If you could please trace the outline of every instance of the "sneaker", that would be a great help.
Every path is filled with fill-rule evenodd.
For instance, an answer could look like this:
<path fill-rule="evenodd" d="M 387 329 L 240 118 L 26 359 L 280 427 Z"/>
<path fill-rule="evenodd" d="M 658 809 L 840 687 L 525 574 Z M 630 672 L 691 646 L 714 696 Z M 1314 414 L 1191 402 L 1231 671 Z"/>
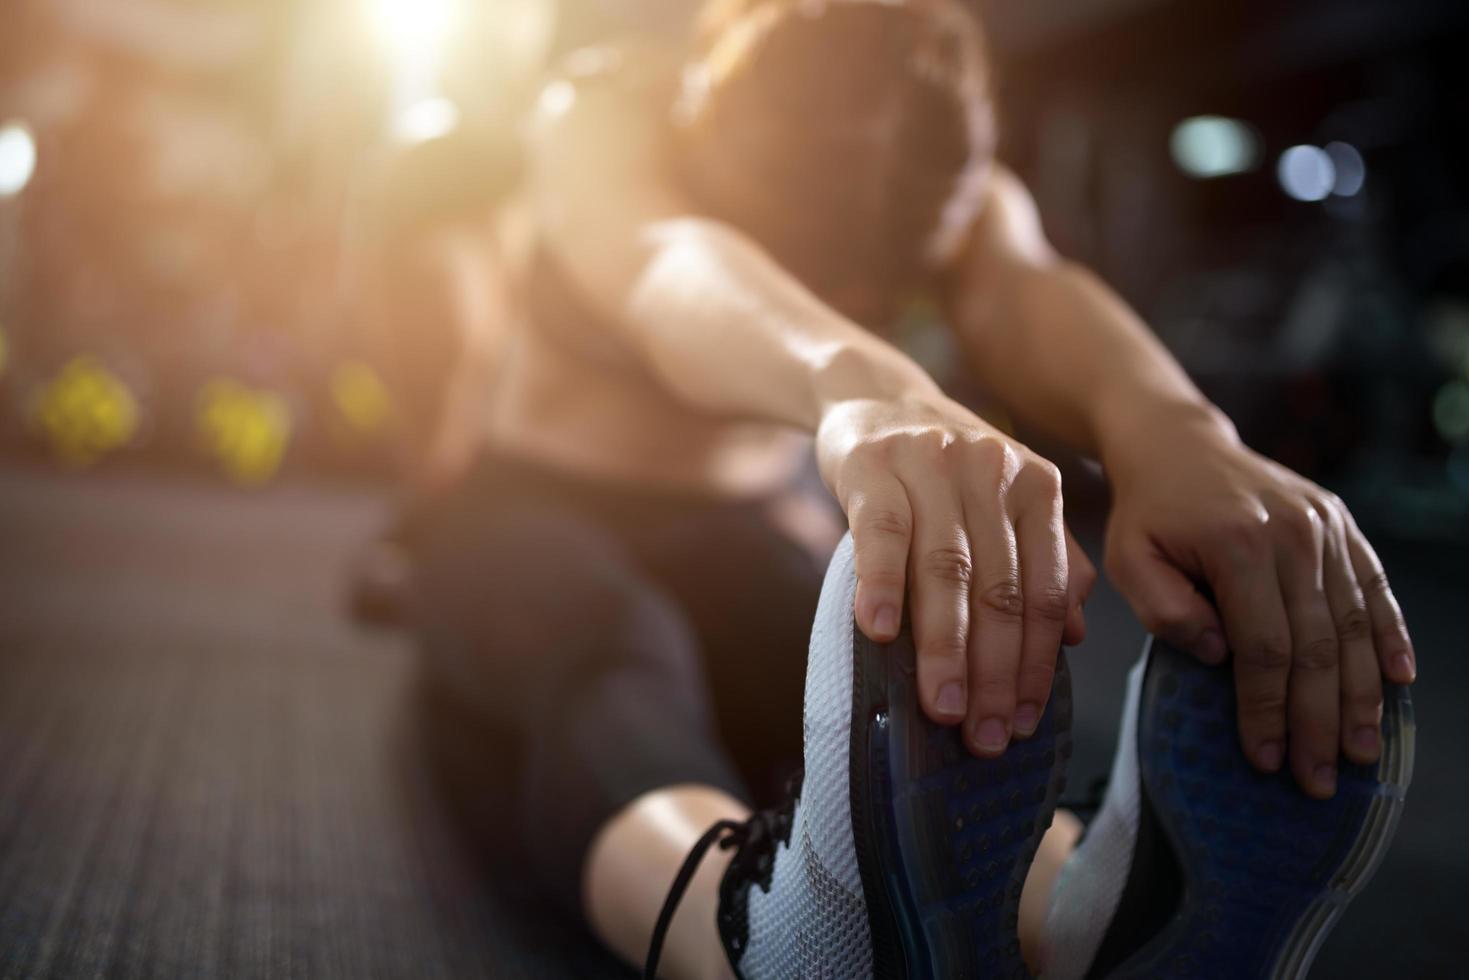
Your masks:
<path fill-rule="evenodd" d="M 741 980 L 780 978 L 943 978 L 949 980 L 1028 976 L 1019 952 L 1017 925 L 1021 890 L 1033 856 L 1054 812 L 1070 750 L 1070 687 L 1063 658 L 1050 701 L 1035 734 L 992 761 L 975 758 L 964 748 L 958 728 L 929 723 L 917 703 L 914 645 L 908 632 L 886 646 L 869 641 L 855 626 L 852 613 L 856 582 L 850 535 L 837 550 L 823 586 L 809 653 L 804 710 L 804 778 L 781 809 L 758 814 L 746 823 L 717 825 L 695 848 L 669 895 L 646 976 L 653 976 L 662 933 L 702 852 L 717 841 L 736 852 L 722 882 L 717 926 L 730 963 Z"/>
<path fill-rule="evenodd" d="M 1130 675 L 1118 749 L 1104 804 L 1056 881 L 1046 927 L 1046 980 L 1091 978 L 1198 978 L 1287 980 L 1304 976 L 1322 942 L 1348 901 L 1363 888 L 1382 859 L 1397 827 L 1412 768 L 1415 729 L 1408 690 L 1390 684 L 1384 691 L 1382 756 L 1376 765 L 1341 764 L 1337 793 L 1330 801 L 1313 800 L 1299 790 L 1288 773 L 1262 774 L 1251 767 L 1237 744 L 1235 683 L 1229 666 L 1209 667 L 1152 639 Z"/>

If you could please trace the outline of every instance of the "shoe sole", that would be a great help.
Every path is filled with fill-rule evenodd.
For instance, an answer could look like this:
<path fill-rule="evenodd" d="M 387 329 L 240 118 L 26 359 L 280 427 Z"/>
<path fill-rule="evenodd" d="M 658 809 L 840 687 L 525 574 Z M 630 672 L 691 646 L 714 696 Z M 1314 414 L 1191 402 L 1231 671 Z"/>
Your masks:
<path fill-rule="evenodd" d="M 851 798 L 856 846 L 873 945 L 876 980 L 992 980 L 1030 976 L 1020 955 L 1017 928 L 1023 882 L 1064 787 L 1064 770 L 1071 753 L 1071 696 L 1069 671 L 1061 654 L 1050 700 L 1034 736 L 1013 743 L 1000 759 L 977 759 L 964 747 L 958 726 L 940 727 L 925 718 L 917 701 L 915 655 L 909 633 L 890 644 L 876 644 L 854 630 L 854 687 Z"/>
<path fill-rule="evenodd" d="M 1162 930 L 1110 975 L 1119 978 L 1165 978 L 1294 980 L 1305 976 L 1319 947 L 1350 899 L 1363 888 L 1380 863 L 1395 832 L 1414 763 L 1414 724 L 1411 700 L 1405 687 L 1385 686 L 1382 755 L 1377 765 L 1341 763 L 1336 796 L 1324 801 L 1305 797 L 1287 773 L 1261 774 L 1249 765 L 1237 743 L 1235 682 L 1229 667 L 1211 667 L 1153 640 L 1140 703 L 1138 749 L 1144 794 L 1180 863 L 1184 886 L 1180 906 Z"/>

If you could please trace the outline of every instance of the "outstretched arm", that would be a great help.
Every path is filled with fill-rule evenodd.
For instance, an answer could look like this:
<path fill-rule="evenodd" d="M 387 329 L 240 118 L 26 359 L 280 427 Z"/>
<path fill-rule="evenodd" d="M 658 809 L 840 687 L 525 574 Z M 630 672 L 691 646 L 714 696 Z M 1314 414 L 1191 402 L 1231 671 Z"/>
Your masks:
<path fill-rule="evenodd" d="M 1299 784 L 1317 796 L 1334 792 L 1338 748 L 1356 762 L 1377 758 L 1382 677 L 1408 684 L 1416 674 L 1411 642 L 1378 558 L 1338 497 L 1243 446 L 1229 420 L 1206 400 L 1136 315 L 1093 274 L 1058 257 L 1045 239 L 1034 204 L 1017 178 L 1001 170 L 954 275 L 950 295 L 954 322 L 982 380 L 1021 417 L 1101 459 L 1114 488 L 1105 556 L 1109 573 L 1150 631 L 1212 663 L 1232 649 L 1240 699 L 1239 733 L 1245 751 L 1260 769 L 1275 770 L 1288 758 Z"/>
<path fill-rule="evenodd" d="M 1074 643 L 1082 633 L 1080 602 L 1094 575 L 1079 551 L 1068 554 L 1055 467 L 943 395 L 927 375 L 902 353 L 826 306 L 745 237 L 725 225 L 698 217 L 659 171 L 660 121 L 638 115 L 648 99 L 620 99 L 616 90 L 551 88 L 536 140 L 535 179 L 543 230 L 565 267 L 667 388 L 692 405 L 738 418 L 792 425 L 814 434 L 823 476 L 847 514 L 854 534 L 859 581 L 855 612 L 863 632 L 882 642 L 896 636 L 907 598 L 918 648 L 920 697 L 931 718 L 944 724 L 965 723 L 965 739 L 976 753 L 998 755 L 1013 735 L 1030 735 L 1045 704 L 1063 631 Z"/>

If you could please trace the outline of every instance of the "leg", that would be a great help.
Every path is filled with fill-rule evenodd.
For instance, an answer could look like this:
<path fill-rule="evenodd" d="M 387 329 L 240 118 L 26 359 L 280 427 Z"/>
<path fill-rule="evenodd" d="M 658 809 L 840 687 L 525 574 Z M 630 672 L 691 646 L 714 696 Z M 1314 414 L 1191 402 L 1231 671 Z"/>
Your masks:
<path fill-rule="evenodd" d="M 646 955 L 652 930 L 676 873 L 698 838 L 718 820 L 746 820 L 749 808 L 727 793 L 714 787 L 688 785 L 656 790 L 635 800 L 606 823 L 594 841 L 585 867 L 584 892 L 587 919 L 601 940 L 629 963 L 640 964 Z M 660 975 L 678 980 L 724 980 L 733 976 L 714 927 L 718 903 L 719 886 L 730 856 L 716 851 L 702 862 L 675 915 L 664 949 Z"/>
<path fill-rule="evenodd" d="M 732 799 L 744 790 L 714 736 L 696 644 L 678 609 L 646 580 L 610 534 L 568 511 L 536 512 L 522 505 L 511 513 L 496 511 L 482 521 L 458 521 L 427 548 L 418 618 L 424 631 L 430 686 L 514 732 L 521 775 L 515 787 L 518 850 L 569 912 L 581 913 L 584 861 L 595 835 L 628 803 L 659 787 L 696 782 L 717 788 Z"/>
<path fill-rule="evenodd" d="M 1043 838 L 1026 879 L 1021 899 L 1018 927 L 1022 954 L 1031 972 L 1038 975 L 1043 972 L 1043 930 L 1055 883 L 1063 865 L 1075 849 L 1083 828 L 1081 822 L 1067 810 L 1057 810 L 1050 827 Z"/>

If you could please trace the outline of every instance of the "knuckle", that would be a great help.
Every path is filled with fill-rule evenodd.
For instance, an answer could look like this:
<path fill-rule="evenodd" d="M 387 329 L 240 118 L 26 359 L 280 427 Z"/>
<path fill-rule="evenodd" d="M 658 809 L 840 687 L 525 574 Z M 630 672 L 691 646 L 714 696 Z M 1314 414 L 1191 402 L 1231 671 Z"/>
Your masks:
<path fill-rule="evenodd" d="M 1256 515 L 1235 516 L 1220 522 L 1214 532 L 1214 536 L 1219 545 L 1229 554 L 1248 560 L 1256 558 L 1266 551 L 1268 546 L 1265 525 Z"/>
<path fill-rule="evenodd" d="M 1254 722 L 1265 721 L 1283 720 L 1287 707 L 1287 697 L 1283 690 L 1271 689 L 1267 691 L 1256 691 L 1239 700 L 1239 711 L 1241 718 Z"/>
<path fill-rule="evenodd" d="M 926 428 L 907 436 L 908 445 L 923 458 L 933 464 L 941 465 L 947 460 L 951 440 L 947 432 L 937 428 Z"/>
<path fill-rule="evenodd" d="M 1006 578 L 987 585 L 979 594 L 979 604 L 984 610 L 997 617 L 1008 618 L 1019 618 L 1024 610 L 1023 596 L 1019 582 L 1012 578 Z"/>
<path fill-rule="evenodd" d="M 896 508 L 878 505 L 867 505 L 860 509 L 854 522 L 859 532 L 869 536 L 883 537 L 907 540 L 911 537 L 913 526 L 911 515 Z"/>
<path fill-rule="evenodd" d="M 953 547 L 931 549 L 924 556 L 922 566 L 924 573 L 937 581 L 967 589 L 973 580 L 973 569 L 972 558 L 966 549 Z"/>
<path fill-rule="evenodd" d="M 919 654 L 922 658 L 945 661 L 964 660 L 967 654 L 967 644 L 965 635 L 959 629 L 949 628 L 928 639 L 920 646 Z"/>
<path fill-rule="evenodd" d="M 1385 570 L 1377 569 L 1360 583 L 1364 595 L 1371 598 L 1382 598 L 1391 596 L 1391 590 Z"/>
<path fill-rule="evenodd" d="M 1054 681 L 1056 669 L 1054 660 L 1050 659 L 1028 660 L 1022 664 L 1020 675 L 1020 683 L 1023 688 L 1048 694 Z"/>
<path fill-rule="evenodd" d="M 1011 452 L 1008 446 L 1001 440 L 991 437 L 986 437 L 963 443 L 963 451 L 971 467 L 977 470 L 986 477 L 998 482 L 1006 473 Z"/>
<path fill-rule="evenodd" d="M 1332 491 L 1321 489 L 1317 493 L 1316 503 L 1319 511 L 1329 515 L 1339 521 L 1344 519 L 1344 515 L 1348 513 L 1348 509 L 1340 497 Z"/>
<path fill-rule="evenodd" d="M 1045 499 L 1059 499 L 1062 491 L 1062 475 L 1058 467 L 1050 461 L 1039 457 L 1032 457 L 1026 464 L 1023 471 L 1031 492 Z"/>
<path fill-rule="evenodd" d="M 1333 636 L 1318 636 L 1304 643 L 1295 651 L 1291 661 L 1293 669 L 1310 672 L 1331 670 L 1337 666 L 1339 658 L 1339 647 L 1337 638 Z"/>
<path fill-rule="evenodd" d="M 1309 552 L 1314 551 L 1320 536 L 1321 517 L 1313 508 L 1292 506 L 1283 508 L 1271 518 L 1285 542 L 1292 547 Z"/>
<path fill-rule="evenodd" d="M 859 579 L 866 587 L 892 591 L 901 595 L 905 580 L 901 567 L 882 566 L 880 567 L 864 569 L 859 575 Z"/>
<path fill-rule="evenodd" d="M 1262 637 L 1256 638 L 1254 642 L 1245 644 L 1239 655 L 1244 665 L 1255 670 L 1268 672 L 1283 671 L 1291 665 L 1291 643 L 1286 637 L 1277 635 L 1267 635 Z"/>
<path fill-rule="evenodd" d="M 1027 616 L 1038 621 L 1059 622 L 1065 619 L 1069 608 L 1068 595 L 1065 588 L 1048 587 L 1032 591 L 1026 596 L 1025 609 Z"/>
<path fill-rule="evenodd" d="M 1353 643 L 1370 639 L 1372 630 L 1370 616 L 1363 605 L 1353 605 L 1339 619 L 1336 625 L 1336 630 L 1341 643 Z"/>

